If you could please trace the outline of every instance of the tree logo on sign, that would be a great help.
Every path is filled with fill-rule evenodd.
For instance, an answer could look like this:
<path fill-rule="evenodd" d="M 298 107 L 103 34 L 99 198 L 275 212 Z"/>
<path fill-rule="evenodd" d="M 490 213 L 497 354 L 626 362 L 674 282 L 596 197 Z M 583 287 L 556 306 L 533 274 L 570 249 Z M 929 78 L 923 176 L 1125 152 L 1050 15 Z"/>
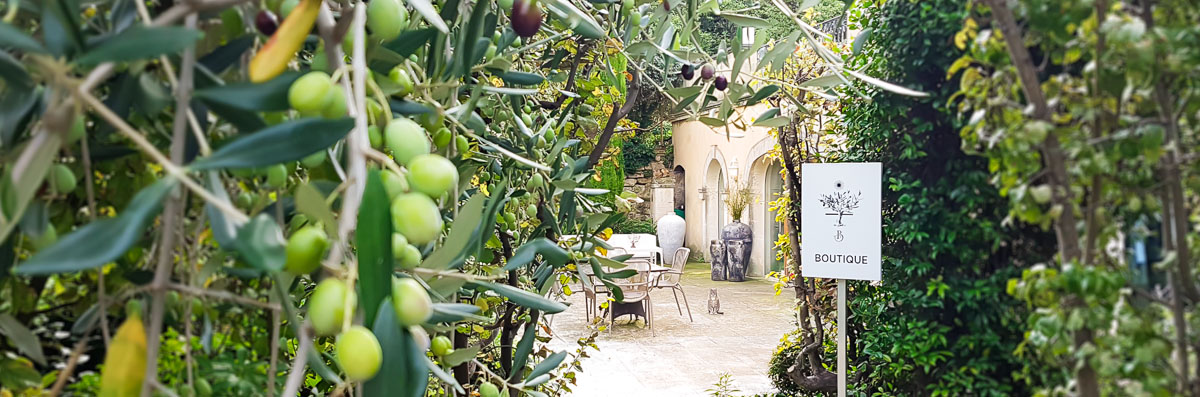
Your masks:
<path fill-rule="evenodd" d="M 839 228 L 845 226 L 844 219 L 845 216 L 854 216 L 853 211 L 858 208 L 861 202 L 862 195 L 861 191 L 854 193 L 844 190 L 844 183 L 836 180 L 835 185 L 837 192 L 830 194 L 822 194 L 819 201 L 828 211 L 825 215 L 837 217 L 835 221 L 834 226 Z M 842 231 L 839 229 L 835 233 L 835 240 L 841 242 L 844 238 Z"/>

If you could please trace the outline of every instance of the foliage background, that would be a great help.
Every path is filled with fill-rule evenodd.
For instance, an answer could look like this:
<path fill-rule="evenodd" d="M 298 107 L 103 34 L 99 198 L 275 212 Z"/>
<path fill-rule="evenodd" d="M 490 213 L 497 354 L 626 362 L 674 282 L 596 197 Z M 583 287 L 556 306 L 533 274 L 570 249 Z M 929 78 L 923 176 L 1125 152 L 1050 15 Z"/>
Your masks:
<path fill-rule="evenodd" d="M 920 395 L 1029 395 L 1029 385 L 1013 381 L 1013 374 L 1029 363 L 1013 354 L 1023 337 L 1024 307 L 1003 291 L 1007 280 L 1024 268 L 1053 255 L 1052 235 L 1031 227 L 1006 226 L 1007 203 L 990 184 L 986 160 L 963 152 L 958 132 L 962 122 L 946 102 L 959 88 L 943 72 L 960 55 L 951 42 L 966 14 L 964 0 L 905 1 L 872 1 L 857 10 L 851 22 L 872 32 L 861 53 L 849 61 L 866 72 L 931 94 L 928 98 L 903 97 L 858 84 L 872 99 L 844 99 L 842 133 L 850 150 L 836 154 L 836 161 L 878 161 L 884 164 L 884 280 L 883 284 L 852 282 L 851 333 L 858 339 L 851 349 L 858 393 Z"/>

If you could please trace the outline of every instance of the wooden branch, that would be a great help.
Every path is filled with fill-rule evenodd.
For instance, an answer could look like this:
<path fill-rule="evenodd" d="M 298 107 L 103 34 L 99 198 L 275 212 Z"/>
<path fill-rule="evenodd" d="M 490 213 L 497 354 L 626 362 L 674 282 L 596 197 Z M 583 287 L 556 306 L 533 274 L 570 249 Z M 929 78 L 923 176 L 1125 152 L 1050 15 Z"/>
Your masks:
<path fill-rule="evenodd" d="M 588 159 L 587 166 L 590 168 L 595 166 L 605 151 L 610 141 L 616 127 L 620 119 L 624 118 L 632 109 L 636 102 L 639 95 L 640 72 L 633 72 L 632 79 L 627 88 L 627 94 L 626 99 L 620 109 L 614 109 L 609 118 L 604 129 L 590 155 Z"/>
<path fill-rule="evenodd" d="M 151 284 L 151 303 L 147 334 L 146 371 L 142 389 L 142 397 L 150 397 L 153 385 L 158 384 L 157 367 L 163 325 L 166 293 L 174 265 L 174 253 L 187 199 L 186 190 L 178 190 L 169 196 L 163 210 L 161 221 L 161 236 L 154 278 Z M 180 166 L 184 160 L 187 135 L 187 114 L 191 97 L 192 76 L 196 61 L 195 46 L 185 48 L 182 57 L 180 76 L 176 92 L 176 105 L 171 148 L 171 163 Z M 192 30 L 196 27 L 198 16 L 193 12 L 187 16 L 185 25 Z"/>

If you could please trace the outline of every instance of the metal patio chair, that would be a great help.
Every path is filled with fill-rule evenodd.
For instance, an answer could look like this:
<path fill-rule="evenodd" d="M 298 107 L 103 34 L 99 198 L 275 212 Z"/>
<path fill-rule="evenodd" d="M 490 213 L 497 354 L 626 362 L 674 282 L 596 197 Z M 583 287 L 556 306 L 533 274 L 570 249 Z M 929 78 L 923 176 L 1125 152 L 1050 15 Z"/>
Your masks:
<path fill-rule="evenodd" d="M 677 309 L 682 316 L 683 311 L 680 307 L 679 300 L 679 295 L 683 295 L 684 301 L 683 307 L 686 307 L 690 321 L 694 322 L 688 304 L 684 291 L 680 282 L 683 271 L 690 253 L 690 249 L 685 247 L 680 247 L 675 251 L 671 267 L 671 269 L 660 276 L 654 286 L 657 289 L 671 289 L 677 305 Z"/>

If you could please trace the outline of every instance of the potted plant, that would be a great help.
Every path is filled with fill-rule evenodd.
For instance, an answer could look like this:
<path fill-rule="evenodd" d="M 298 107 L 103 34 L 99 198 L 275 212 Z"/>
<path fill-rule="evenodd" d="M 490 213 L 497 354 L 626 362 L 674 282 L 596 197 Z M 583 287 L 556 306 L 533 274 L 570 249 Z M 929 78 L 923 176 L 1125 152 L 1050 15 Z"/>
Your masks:
<path fill-rule="evenodd" d="M 743 281 L 745 277 L 745 271 L 748 263 L 752 241 L 752 230 L 749 225 L 741 221 L 742 216 L 755 199 L 749 185 L 736 179 L 727 187 L 723 201 L 728 207 L 734 221 L 723 227 L 721 236 L 725 246 L 727 280 L 732 281 Z"/>

